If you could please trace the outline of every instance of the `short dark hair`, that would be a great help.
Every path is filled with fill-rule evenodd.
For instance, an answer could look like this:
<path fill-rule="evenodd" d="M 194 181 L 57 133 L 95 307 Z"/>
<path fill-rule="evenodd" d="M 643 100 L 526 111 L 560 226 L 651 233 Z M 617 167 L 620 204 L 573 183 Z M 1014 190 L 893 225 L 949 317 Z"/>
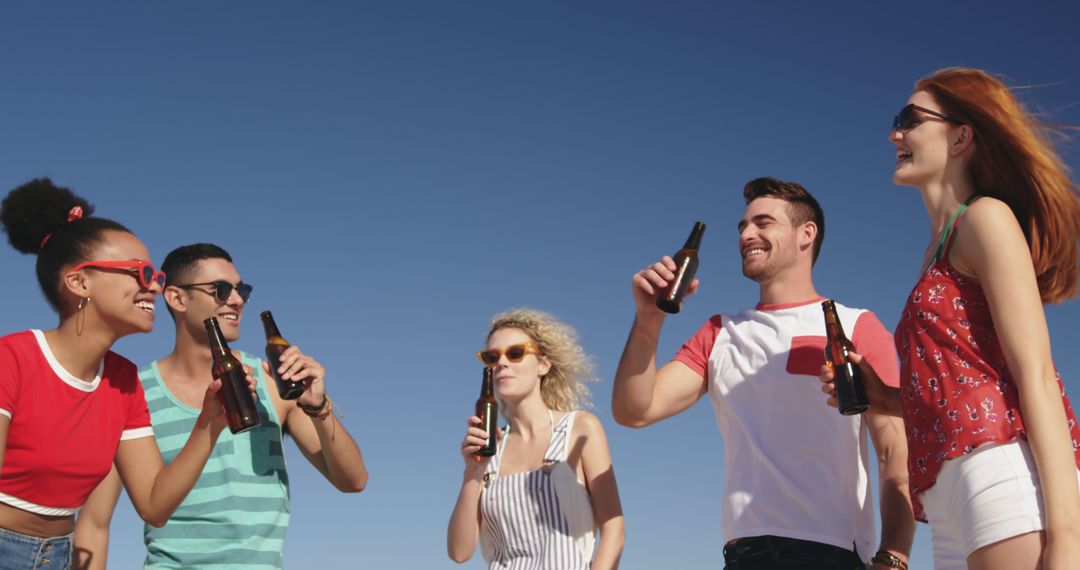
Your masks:
<path fill-rule="evenodd" d="M 813 221 L 817 228 L 817 232 L 813 247 L 813 263 L 817 260 L 823 241 L 825 233 L 825 223 L 823 210 L 815 198 L 802 186 L 796 183 L 783 181 L 770 177 L 762 177 L 749 181 L 744 187 L 743 194 L 747 205 L 757 198 L 768 197 L 776 198 L 788 202 L 789 217 L 794 225 L 801 225 L 809 221 Z"/>
<path fill-rule="evenodd" d="M 227 251 L 217 245 L 205 243 L 197 243 L 179 247 L 169 252 L 162 263 L 161 270 L 166 276 L 166 285 L 188 284 L 195 265 L 200 261 L 206 259 L 223 259 L 231 263 L 233 260 Z M 167 302 L 166 304 L 170 314 L 175 321 L 175 316 Z"/>
<path fill-rule="evenodd" d="M 196 263 L 205 259 L 223 259 L 231 263 L 232 259 L 228 252 L 216 245 L 207 243 L 197 243 L 179 247 L 169 252 L 162 263 L 161 270 L 166 276 L 166 283 L 170 285 L 181 284 L 190 279 L 192 271 Z"/>
<path fill-rule="evenodd" d="M 103 240 L 102 233 L 109 230 L 131 233 L 127 228 L 114 221 L 93 216 L 94 206 L 68 188 L 55 185 L 49 178 L 38 178 L 11 190 L 0 205 L 0 220 L 12 246 L 21 253 L 37 255 L 36 272 L 39 285 L 49 305 L 63 316 L 60 269 L 90 260 L 91 250 Z M 76 207 L 81 208 L 81 217 L 71 216 Z"/>

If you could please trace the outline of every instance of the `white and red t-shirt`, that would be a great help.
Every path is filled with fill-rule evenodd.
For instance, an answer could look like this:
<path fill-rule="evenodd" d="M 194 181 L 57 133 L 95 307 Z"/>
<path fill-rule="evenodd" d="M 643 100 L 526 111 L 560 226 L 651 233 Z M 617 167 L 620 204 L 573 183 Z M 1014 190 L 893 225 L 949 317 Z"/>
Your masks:
<path fill-rule="evenodd" d="M 78 379 L 63 368 L 55 358 L 40 330 L 31 330 L 0 337 L 0 413 L 10 418 L 0 477 L 0 502 L 39 514 L 61 516 L 75 513 L 111 468 L 120 441 L 153 436 L 150 417 L 135 365 L 113 352 L 107 352 L 97 376 L 90 382 Z"/>
<path fill-rule="evenodd" d="M 722 520 L 725 540 L 762 535 L 776 535 L 856 549 L 864 561 L 874 554 L 877 541 L 871 491 L 869 487 L 866 429 L 863 416 L 844 416 L 826 404 L 818 376 L 824 362 L 825 326 L 821 298 L 793 305 L 761 305 L 736 315 L 714 315 L 677 353 L 675 358 L 705 378 L 725 448 L 725 484 Z M 887 385 L 898 386 L 898 365 L 891 335 L 872 312 L 835 305 L 846 334 Z"/>

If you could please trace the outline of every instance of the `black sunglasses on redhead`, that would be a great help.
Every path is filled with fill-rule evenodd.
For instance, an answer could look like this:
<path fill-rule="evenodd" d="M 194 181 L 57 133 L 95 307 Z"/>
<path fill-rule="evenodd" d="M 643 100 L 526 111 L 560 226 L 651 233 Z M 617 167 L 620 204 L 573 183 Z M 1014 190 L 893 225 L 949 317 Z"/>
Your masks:
<path fill-rule="evenodd" d="M 242 282 L 235 285 L 223 280 L 216 280 L 211 282 L 195 283 L 174 286 L 187 290 L 192 289 L 199 290 L 207 293 L 211 293 L 197 288 L 205 286 L 209 286 L 213 287 L 213 294 L 219 302 L 226 303 L 235 289 L 240 297 L 245 303 L 249 301 L 252 293 L 253 285 Z"/>
<path fill-rule="evenodd" d="M 918 111 L 942 119 L 951 123 L 959 125 L 963 124 L 962 122 L 946 115 L 940 112 L 929 109 L 913 104 L 908 104 L 902 108 L 900 112 L 895 116 L 892 123 L 891 132 L 899 131 L 902 132 L 908 132 L 919 124 L 920 120 L 915 112 Z"/>

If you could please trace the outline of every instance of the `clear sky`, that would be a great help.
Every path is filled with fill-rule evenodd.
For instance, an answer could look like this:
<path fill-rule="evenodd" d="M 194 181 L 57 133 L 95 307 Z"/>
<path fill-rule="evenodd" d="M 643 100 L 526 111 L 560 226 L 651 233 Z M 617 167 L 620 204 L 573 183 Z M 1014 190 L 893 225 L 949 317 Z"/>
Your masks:
<path fill-rule="evenodd" d="M 284 334 L 328 368 L 327 387 L 364 453 L 372 478 L 360 495 L 340 495 L 289 445 L 293 514 L 285 554 L 289 567 L 448 568 L 444 531 L 461 479 L 460 439 L 481 382 L 476 356 L 492 314 L 521 305 L 550 311 L 576 327 L 596 364 L 595 411 L 607 428 L 628 526 L 623 569 L 721 567 L 720 517 L 723 445 L 708 402 L 645 431 L 618 427 L 609 415 L 612 378 L 633 314 L 629 277 L 646 264 L 679 248 L 695 219 L 709 224 L 702 249 L 701 292 L 666 323 L 659 350 L 664 360 L 711 315 L 754 305 L 758 289 L 741 275 L 735 246 L 743 183 L 765 175 L 801 182 L 826 209 L 828 233 L 816 272 L 817 290 L 848 305 L 873 308 L 890 330 L 895 325 L 930 235 L 926 215 L 916 190 L 892 186 L 893 147 L 886 141 L 888 125 L 920 76 L 952 64 L 986 68 L 1024 86 L 1023 100 L 1055 122 L 1080 125 L 1080 47 L 1074 30 L 1080 11 L 1075 3 L 955 2 L 944 3 L 810 2 L 291 2 L 238 0 L 229 2 L 4 2 L 0 14 L 0 192 L 40 175 L 71 187 L 144 239 L 157 262 L 178 245 L 208 240 L 226 247 L 255 291 L 237 348 L 262 352 L 258 310 L 272 309 Z M 0 246 L 0 333 L 55 326 L 33 276 L 33 258 Z M 1047 308 L 1056 362 L 1072 393 L 1080 395 L 1080 308 L 1075 301 Z M 137 568 L 144 555 L 141 524 L 124 498 L 113 523 L 112 568 Z M 118 343 L 116 350 L 142 365 L 171 351 L 174 330 L 160 302 L 156 330 Z M 912 568 L 929 568 L 930 533 L 920 524 Z M 1080 160 L 1075 140 L 1058 146 L 1075 172 Z M 467 568 L 484 567 L 478 552 Z"/>

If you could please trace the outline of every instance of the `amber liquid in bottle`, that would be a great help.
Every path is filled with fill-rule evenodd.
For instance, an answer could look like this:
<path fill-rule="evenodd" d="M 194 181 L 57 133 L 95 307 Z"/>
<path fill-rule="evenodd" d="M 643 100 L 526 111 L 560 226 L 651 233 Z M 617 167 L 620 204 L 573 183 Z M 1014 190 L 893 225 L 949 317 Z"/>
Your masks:
<path fill-rule="evenodd" d="M 825 359 L 833 367 L 835 392 L 839 412 L 844 415 L 855 415 L 863 413 L 870 408 L 859 367 L 848 359 L 848 354 L 854 351 L 854 346 L 846 336 L 832 300 L 822 302 L 826 325 L 827 338 L 825 352 Z"/>
<path fill-rule="evenodd" d="M 255 402 L 254 397 L 249 388 L 245 372 L 241 363 L 231 352 L 224 338 L 216 317 L 210 317 L 204 321 L 213 358 L 211 373 L 214 379 L 223 382 L 218 396 L 224 407 L 230 431 L 235 435 L 259 426 L 261 421 Z"/>
<path fill-rule="evenodd" d="M 284 380 L 278 371 L 281 365 L 281 355 L 290 347 L 290 343 L 282 337 L 270 311 L 263 311 L 260 315 L 263 324 L 267 342 L 265 350 L 268 364 L 276 384 L 279 395 L 283 400 L 294 400 L 300 397 L 306 387 L 302 381 Z"/>
<path fill-rule="evenodd" d="M 489 457 L 495 455 L 497 447 L 497 429 L 498 405 L 494 395 L 494 367 L 485 367 L 483 371 L 483 382 L 480 396 L 476 403 L 476 416 L 480 418 L 482 423 L 482 428 L 489 436 L 487 442 L 475 454 L 480 457 Z"/>
<path fill-rule="evenodd" d="M 656 306 L 663 311 L 670 314 L 677 314 L 681 308 L 681 304 L 686 292 L 693 280 L 699 264 L 698 253 L 706 226 L 703 222 L 696 222 L 684 246 L 673 257 L 676 266 L 674 279 L 657 295 Z"/>

